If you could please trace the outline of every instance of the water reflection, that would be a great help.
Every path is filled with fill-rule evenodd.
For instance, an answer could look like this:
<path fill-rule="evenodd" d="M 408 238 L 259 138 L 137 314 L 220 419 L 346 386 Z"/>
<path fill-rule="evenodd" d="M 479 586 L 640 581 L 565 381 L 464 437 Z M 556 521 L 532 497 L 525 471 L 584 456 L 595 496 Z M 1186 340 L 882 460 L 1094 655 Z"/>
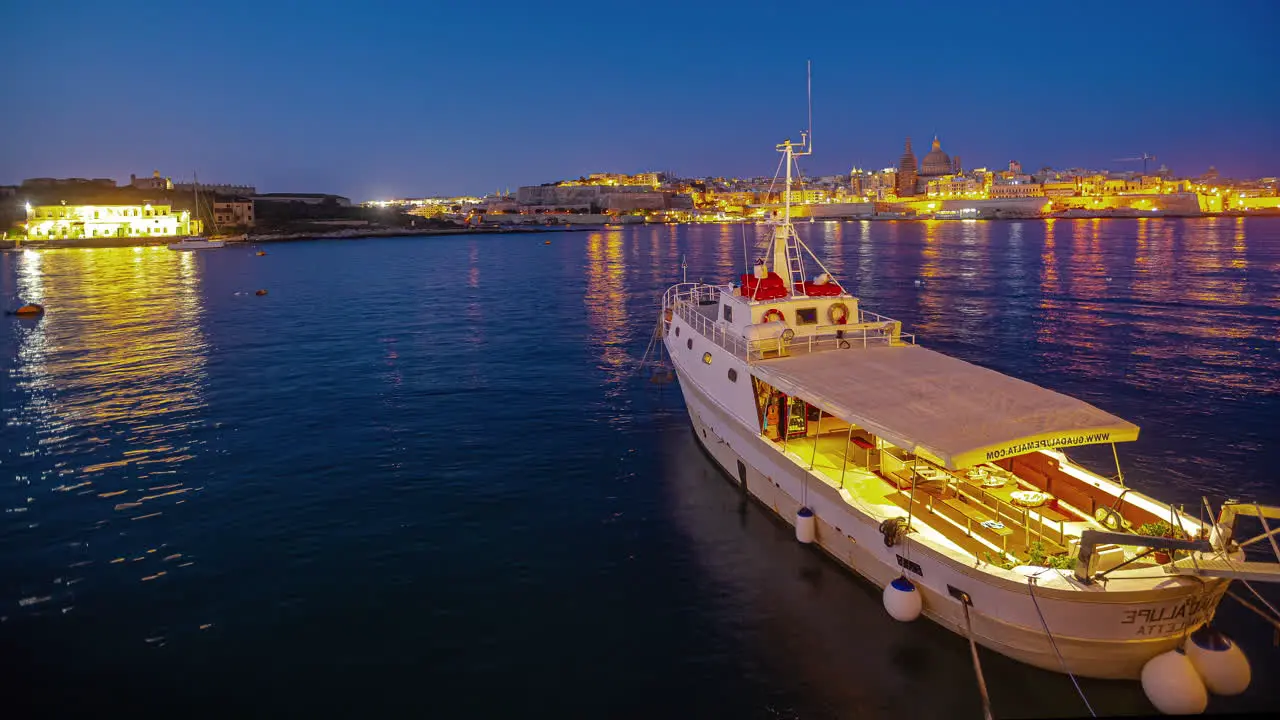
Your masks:
<path fill-rule="evenodd" d="M 921 315 L 918 328 L 920 333 L 925 334 L 939 332 L 946 322 L 957 320 L 953 317 L 945 317 L 946 313 L 943 302 L 944 285 L 939 234 L 943 220 L 923 220 L 924 235 L 920 253 L 921 263 L 918 282 L 919 286 L 918 297 Z M 894 222 L 895 227 L 900 223 Z"/>
<path fill-rule="evenodd" d="M 123 565 L 149 560 L 139 572 L 141 581 L 152 581 L 168 573 L 164 566 L 184 564 L 181 554 L 142 546 L 130 534 L 200 491 L 178 475 L 181 465 L 194 457 L 203 443 L 193 431 L 204 424 L 207 342 L 200 329 L 202 316 L 198 257 L 161 248 L 53 250 L 20 254 L 13 269 L 19 295 L 50 308 L 39 323 L 16 328 L 16 361 L 12 371 L 6 434 L 25 435 L 27 448 L 17 474 L 31 509 L 25 542 L 38 542 L 41 523 L 57 529 L 63 547 L 84 547 L 88 543 L 65 543 L 67 529 L 81 524 L 87 531 L 121 523 L 115 542 L 100 543 L 114 558 L 79 556 L 69 566 L 80 568 L 96 563 Z M 27 577 L 24 592 L 40 598 L 39 583 Z M 78 578 L 59 579 L 63 591 Z"/>
<path fill-rule="evenodd" d="M 608 396 L 614 396 L 621 392 L 631 369 L 629 356 L 626 347 L 628 325 L 623 230 L 609 230 L 602 232 L 590 232 L 586 242 L 586 290 L 584 299 L 589 324 L 593 331 L 590 340 L 591 346 L 602 351 L 601 366 L 609 380 Z"/>

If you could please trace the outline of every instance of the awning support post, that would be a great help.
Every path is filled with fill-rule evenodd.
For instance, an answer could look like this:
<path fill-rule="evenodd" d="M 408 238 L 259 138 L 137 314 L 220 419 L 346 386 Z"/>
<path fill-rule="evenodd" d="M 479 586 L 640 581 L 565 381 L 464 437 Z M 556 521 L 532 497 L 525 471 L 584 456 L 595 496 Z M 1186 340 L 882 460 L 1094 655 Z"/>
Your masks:
<path fill-rule="evenodd" d="M 1117 472 L 1117 480 L 1122 488 L 1125 484 L 1123 475 L 1118 458 L 1118 453 L 1114 442 L 1110 443 Z"/>
<path fill-rule="evenodd" d="M 847 465 L 847 457 L 849 450 L 849 446 L 851 442 L 851 437 L 853 429 L 853 424 L 850 423 L 844 454 L 842 458 L 842 462 L 840 482 L 841 489 L 844 489 L 844 482 Z"/>
<path fill-rule="evenodd" d="M 818 447 L 818 443 L 821 433 L 821 424 L 823 417 L 823 412 L 821 408 L 819 408 L 819 418 L 814 437 L 814 446 L 811 455 L 811 461 L 809 466 L 809 470 L 813 470 L 816 460 L 816 455 Z"/>

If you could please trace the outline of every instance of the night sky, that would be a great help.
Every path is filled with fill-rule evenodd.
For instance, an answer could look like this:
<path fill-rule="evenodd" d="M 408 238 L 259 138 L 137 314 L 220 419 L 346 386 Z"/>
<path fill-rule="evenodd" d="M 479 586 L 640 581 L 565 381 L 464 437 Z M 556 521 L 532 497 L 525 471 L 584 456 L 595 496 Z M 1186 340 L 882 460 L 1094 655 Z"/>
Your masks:
<path fill-rule="evenodd" d="M 683 175 L 772 175 L 777 163 L 774 145 L 805 126 L 805 60 L 812 59 L 816 154 L 802 163 L 806 174 L 844 173 L 854 166 L 881 168 L 896 162 L 907 134 L 921 157 L 935 132 L 968 169 L 1020 160 L 1025 168 L 1082 166 L 1141 169 L 1115 160 L 1150 153 L 1181 175 L 1196 175 L 1215 164 L 1224 175 L 1248 177 L 1280 174 L 1280 0 L 1189 2 L 887 2 L 790 3 L 608 2 L 303 2 L 181 3 L 0 0 L 4 58 L 0 75 L 0 185 L 40 176 L 126 178 L 157 170 L 176 179 L 255 184 L 261 192 L 335 192 L 357 199 L 491 192 L 596 172 L 672 171 Z"/>

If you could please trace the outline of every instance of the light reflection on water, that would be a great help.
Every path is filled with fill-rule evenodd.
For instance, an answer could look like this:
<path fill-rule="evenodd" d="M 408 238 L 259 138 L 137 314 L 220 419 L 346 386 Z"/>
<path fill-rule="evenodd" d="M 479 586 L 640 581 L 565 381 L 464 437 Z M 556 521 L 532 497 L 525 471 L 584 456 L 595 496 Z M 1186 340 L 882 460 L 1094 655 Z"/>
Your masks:
<path fill-rule="evenodd" d="M 23 583 L 29 607 L 52 601 L 70 609 L 79 575 L 94 565 L 113 565 L 134 580 L 151 581 L 191 563 L 170 546 L 128 538 L 143 524 L 186 502 L 203 488 L 189 484 L 179 475 L 182 464 L 195 458 L 203 441 L 193 431 L 203 424 L 206 341 L 201 333 L 202 307 L 198 271 L 193 256 L 160 248 L 28 251 L 16 258 L 17 297 L 49 306 L 45 317 L 16 327 L 17 359 L 9 376 L 14 394 L 24 400 L 5 410 L 5 434 L 26 437 L 28 449 L 20 462 L 8 462 L 35 498 L 22 516 L 28 531 L 65 535 L 67 517 L 75 517 L 83 533 L 72 535 L 71 545 L 80 547 L 67 567 L 77 569 L 68 577 Z M 93 544 L 97 550 L 87 550 L 90 536 L 126 537 L 120 541 Z"/>

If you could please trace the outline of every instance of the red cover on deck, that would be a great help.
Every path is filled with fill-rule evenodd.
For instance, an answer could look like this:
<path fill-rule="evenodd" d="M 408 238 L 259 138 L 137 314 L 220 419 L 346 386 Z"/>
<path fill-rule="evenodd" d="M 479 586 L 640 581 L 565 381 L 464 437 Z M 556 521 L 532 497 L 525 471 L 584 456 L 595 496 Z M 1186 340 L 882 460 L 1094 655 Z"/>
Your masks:
<path fill-rule="evenodd" d="M 843 292 L 842 288 L 837 284 L 833 282 L 829 282 L 822 285 L 810 283 L 796 283 L 796 291 L 811 297 L 821 297 L 838 296 Z"/>
<path fill-rule="evenodd" d="M 742 296 L 758 300 L 768 300 L 786 297 L 788 293 L 782 279 L 776 273 L 770 272 L 766 278 L 762 280 L 750 275 L 745 274 L 741 275 L 742 286 L 741 291 Z"/>

